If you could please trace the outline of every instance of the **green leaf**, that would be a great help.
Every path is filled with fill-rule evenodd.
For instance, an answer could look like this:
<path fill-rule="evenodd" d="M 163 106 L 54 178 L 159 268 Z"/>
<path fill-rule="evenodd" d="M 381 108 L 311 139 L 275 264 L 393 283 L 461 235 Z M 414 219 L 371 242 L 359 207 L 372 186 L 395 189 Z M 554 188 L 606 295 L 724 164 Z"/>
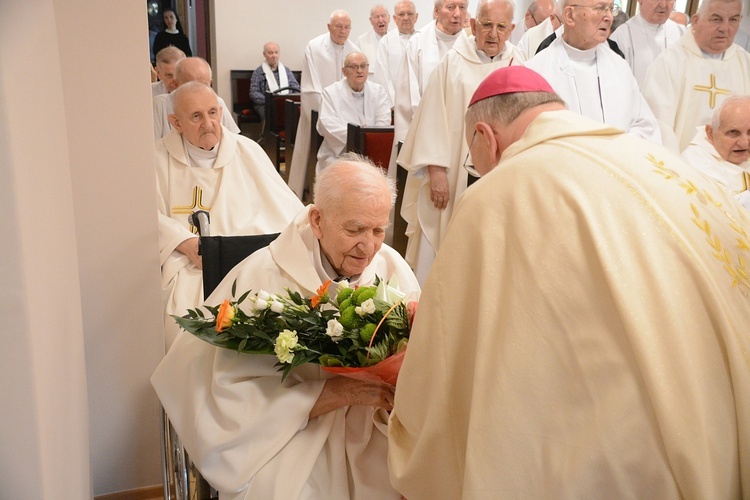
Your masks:
<path fill-rule="evenodd" d="M 237 300 L 237 304 L 239 304 L 243 302 L 251 292 L 251 290 L 249 290 L 247 291 L 241 295 L 241 297 Z M 236 285 L 236 282 L 235 283 Z"/>

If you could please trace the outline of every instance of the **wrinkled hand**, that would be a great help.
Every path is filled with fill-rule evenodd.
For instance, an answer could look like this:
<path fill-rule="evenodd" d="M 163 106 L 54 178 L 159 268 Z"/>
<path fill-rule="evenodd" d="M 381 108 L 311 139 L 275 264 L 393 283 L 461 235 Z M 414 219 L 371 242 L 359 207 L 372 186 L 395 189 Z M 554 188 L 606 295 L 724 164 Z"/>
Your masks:
<path fill-rule="evenodd" d="M 176 248 L 177 251 L 182 253 L 188 257 L 193 265 L 202 270 L 202 256 L 198 252 L 199 244 L 199 240 L 198 236 L 193 238 L 189 238 L 180 243 Z"/>
<path fill-rule="evenodd" d="M 428 169 L 430 180 L 430 193 L 431 201 L 437 209 L 442 210 L 446 208 L 450 198 L 449 187 L 446 168 L 432 165 L 428 165 Z"/>
<path fill-rule="evenodd" d="M 341 376 L 337 376 L 327 380 L 319 397 L 309 414 L 310 419 L 330 412 L 342 407 L 351 406 L 372 406 L 390 411 L 393 407 L 395 387 L 366 382 Z"/>

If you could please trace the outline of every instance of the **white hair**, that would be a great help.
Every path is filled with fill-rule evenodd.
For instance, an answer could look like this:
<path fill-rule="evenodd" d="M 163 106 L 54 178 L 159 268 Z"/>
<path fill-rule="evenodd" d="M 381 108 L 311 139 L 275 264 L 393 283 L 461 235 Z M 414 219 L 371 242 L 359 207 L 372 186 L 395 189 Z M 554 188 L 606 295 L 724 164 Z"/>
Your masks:
<path fill-rule="evenodd" d="M 701 16 L 705 15 L 710 5 L 716 2 L 731 3 L 741 3 L 742 0 L 702 0 L 696 12 L 697 16 Z"/>
<path fill-rule="evenodd" d="M 345 17 L 350 19 L 351 21 L 351 17 L 348 12 L 340 9 L 332 12 L 329 18 L 329 23 L 333 22 L 334 18 L 339 17 Z"/>
<path fill-rule="evenodd" d="M 186 57 L 185 53 L 180 49 L 174 46 L 170 45 L 162 49 L 157 53 L 156 58 L 156 64 L 170 64 L 175 63 L 180 60 Z"/>
<path fill-rule="evenodd" d="M 385 6 L 381 4 L 376 4 L 378 5 L 373 6 L 370 11 L 370 16 L 373 16 L 376 9 L 380 9 L 378 8 L 385 10 L 386 14 L 389 14 L 388 10 Z"/>
<path fill-rule="evenodd" d="M 476 14 L 476 18 L 480 18 L 484 9 L 490 4 L 496 3 L 509 5 L 511 9 L 511 18 L 515 11 L 515 4 L 514 0 L 480 0 L 480 1 L 477 7 Z M 537 2 L 533 2 L 534 4 Z"/>
<path fill-rule="evenodd" d="M 731 95 L 723 100 L 720 105 L 715 108 L 712 117 L 711 126 L 713 130 L 717 131 L 721 129 L 721 115 L 724 109 L 729 105 L 737 103 L 750 103 L 750 95 Z"/>
<path fill-rule="evenodd" d="M 173 98 L 173 102 L 174 114 L 178 114 L 178 109 L 181 109 L 184 104 L 185 99 L 190 95 L 199 93 L 208 92 L 213 95 L 218 105 L 218 98 L 213 88 L 198 81 L 191 81 L 181 85 L 175 90 L 172 92 Z"/>
<path fill-rule="evenodd" d="M 387 174 L 373 163 L 369 158 L 353 153 L 345 153 L 335 159 L 333 163 L 323 169 L 316 177 L 313 190 L 314 194 L 314 204 L 322 211 L 329 209 L 335 210 L 340 206 L 344 193 L 355 193 L 358 199 L 375 200 L 387 193 L 391 201 L 391 207 L 395 205 L 396 193 L 395 181 L 388 178 Z"/>
<path fill-rule="evenodd" d="M 208 81 L 212 81 L 212 69 L 206 60 L 200 57 L 194 56 L 182 59 L 175 65 L 175 78 L 180 85 L 197 79 L 201 77 L 206 78 L 207 76 Z"/>

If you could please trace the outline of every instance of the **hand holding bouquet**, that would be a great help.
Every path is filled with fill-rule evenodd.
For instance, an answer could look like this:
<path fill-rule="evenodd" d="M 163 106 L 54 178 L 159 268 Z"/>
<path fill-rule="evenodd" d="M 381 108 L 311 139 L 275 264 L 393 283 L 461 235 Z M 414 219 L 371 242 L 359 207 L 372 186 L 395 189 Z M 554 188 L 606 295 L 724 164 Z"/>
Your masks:
<path fill-rule="evenodd" d="M 237 300 L 225 300 L 220 306 L 206 306 L 202 309 L 189 310 L 185 317 L 173 316 L 182 328 L 213 345 L 246 353 L 276 355 L 283 379 L 293 367 L 306 363 L 321 364 L 325 370 L 360 379 L 395 384 L 416 308 L 416 302 L 406 302 L 406 294 L 399 290 L 395 276 L 387 283 L 377 277 L 373 285 L 351 288 L 347 282 L 338 283 L 334 298 L 330 296 L 331 280 L 322 284 L 315 295 L 307 297 L 287 289 L 285 294 L 276 295 L 262 290 L 251 296 L 251 291 L 244 292 Z M 236 297 L 236 282 L 232 288 L 232 298 Z M 205 315 L 204 308 L 211 316 Z"/>

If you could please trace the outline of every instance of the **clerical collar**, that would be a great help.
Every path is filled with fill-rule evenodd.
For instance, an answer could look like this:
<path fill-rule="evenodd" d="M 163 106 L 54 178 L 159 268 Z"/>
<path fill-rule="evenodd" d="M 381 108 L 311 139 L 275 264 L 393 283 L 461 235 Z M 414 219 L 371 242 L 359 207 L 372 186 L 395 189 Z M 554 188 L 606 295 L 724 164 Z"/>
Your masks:
<path fill-rule="evenodd" d="M 171 29 L 169 29 L 165 29 L 166 32 L 170 34 L 177 34 L 180 32 L 176 29 L 169 30 Z"/>
<path fill-rule="evenodd" d="M 641 16 L 641 19 L 645 28 L 650 30 L 655 33 L 656 32 L 663 26 L 664 26 L 664 23 L 660 24 L 657 24 L 651 23 Z"/>
<path fill-rule="evenodd" d="M 439 41 L 448 42 L 452 42 L 456 40 L 458 36 L 460 36 L 462 30 L 460 30 L 454 35 L 449 34 L 442 31 L 436 26 L 435 31 L 436 36 Z"/>
<path fill-rule="evenodd" d="M 507 49 L 507 45 L 504 45 L 503 49 L 496 55 L 491 57 L 489 56 L 483 51 L 475 47 L 475 51 L 482 64 L 490 63 L 497 59 L 498 61 L 502 59 L 503 55 Z"/>
<path fill-rule="evenodd" d="M 190 165 L 201 168 L 213 168 L 216 159 L 218 155 L 220 141 L 210 150 L 205 150 L 193 145 L 183 136 L 182 138 L 188 160 Z"/>
<path fill-rule="evenodd" d="M 719 60 L 723 60 L 724 52 L 718 54 L 705 52 L 706 51 L 701 50 L 701 54 L 702 53 L 704 58 L 709 59 Z"/>
<path fill-rule="evenodd" d="M 322 283 L 329 279 L 335 282 L 341 281 L 344 279 L 348 280 L 350 284 L 356 284 L 362 275 L 360 274 L 351 277 L 339 275 L 330 263 L 321 250 L 319 240 L 314 237 L 313 254 L 313 261 L 315 269 Z"/>
<path fill-rule="evenodd" d="M 586 62 L 590 62 L 596 60 L 596 52 L 597 46 L 589 49 L 581 50 L 574 47 L 566 43 L 564 39 L 561 39 L 562 43 L 565 50 L 569 58 L 573 61 Z"/>

